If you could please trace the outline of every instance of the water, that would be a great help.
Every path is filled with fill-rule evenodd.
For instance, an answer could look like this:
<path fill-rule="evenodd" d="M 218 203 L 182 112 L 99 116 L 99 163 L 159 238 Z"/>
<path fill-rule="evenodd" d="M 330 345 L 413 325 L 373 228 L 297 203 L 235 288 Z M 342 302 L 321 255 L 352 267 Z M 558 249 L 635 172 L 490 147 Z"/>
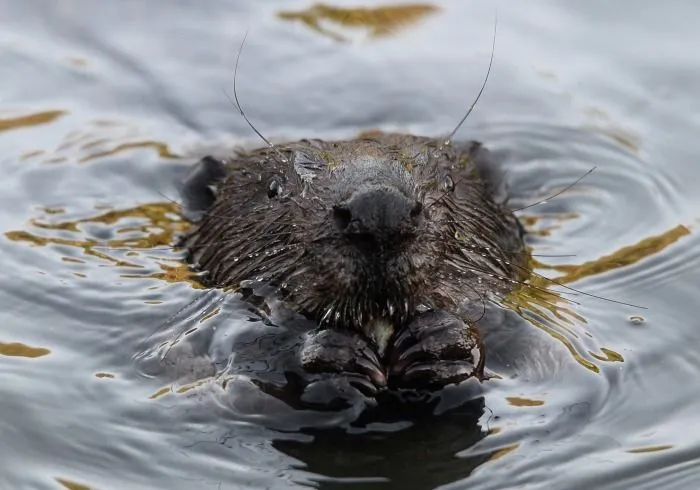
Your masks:
<path fill-rule="evenodd" d="M 506 163 L 518 207 L 552 195 L 595 165 L 596 171 L 568 193 L 520 213 L 528 226 L 535 254 L 573 256 L 540 258 L 539 272 L 588 293 L 646 307 L 642 310 L 578 295 L 575 304 L 556 303 L 560 319 L 553 327 L 541 301 L 531 300 L 528 327 L 566 361 L 546 373 L 537 367 L 548 351 L 522 352 L 512 360 L 524 375 L 492 383 L 481 409 L 415 414 L 354 435 L 327 427 L 347 422 L 353 413 L 297 413 L 263 397 L 242 380 L 237 403 L 195 389 L 178 395 L 160 377 L 145 377 L 136 360 L 164 323 L 171 328 L 196 327 L 204 310 L 212 321 L 239 327 L 246 342 L 265 342 L 268 331 L 219 295 L 198 290 L 169 244 L 184 225 L 170 199 L 194 154 L 258 142 L 227 100 L 237 48 L 247 27 L 251 27 L 240 68 L 239 93 L 250 118 L 271 139 L 348 137 L 373 128 L 437 135 L 449 133 L 478 89 L 488 63 L 494 15 L 493 1 L 441 2 L 412 12 L 421 19 L 386 33 L 383 24 L 340 26 L 332 9 L 315 9 L 326 18 L 316 23 L 306 2 L 201 2 L 49 0 L 3 0 L 0 39 L 3 79 L 0 110 L 2 257 L 0 359 L 0 480 L 2 488 L 392 488 L 695 488 L 700 482 L 700 441 L 692 429 L 698 422 L 699 331 L 694 306 L 698 293 L 698 142 L 700 62 L 693 48 L 700 40 L 695 24 L 700 8 L 696 2 L 574 1 L 500 2 L 495 64 L 487 90 L 459 136 L 484 140 Z M 193 306 L 167 320 L 193 300 Z"/>

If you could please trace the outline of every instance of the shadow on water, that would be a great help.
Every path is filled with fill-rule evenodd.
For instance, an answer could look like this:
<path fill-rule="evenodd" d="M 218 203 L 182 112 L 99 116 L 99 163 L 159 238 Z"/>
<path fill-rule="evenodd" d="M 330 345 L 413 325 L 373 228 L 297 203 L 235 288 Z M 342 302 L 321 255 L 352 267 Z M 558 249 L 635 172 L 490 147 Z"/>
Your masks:
<path fill-rule="evenodd" d="M 301 462 L 300 469 L 317 474 L 309 479 L 318 482 L 318 488 L 340 488 L 351 483 L 358 488 L 400 488 L 428 489 L 466 478 L 477 467 L 490 459 L 496 452 L 489 452 L 457 458 L 457 454 L 468 449 L 485 437 L 487 433 L 478 423 L 484 414 L 484 398 L 478 398 L 442 414 L 435 414 L 435 404 L 414 405 L 410 410 L 386 400 L 379 408 L 365 412 L 353 425 L 360 427 L 367 424 L 365 428 L 350 431 L 343 429 L 303 430 L 302 433 L 312 437 L 309 441 L 282 439 L 273 442 L 273 447 Z M 397 421 L 397 413 L 403 414 L 402 420 Z"/>

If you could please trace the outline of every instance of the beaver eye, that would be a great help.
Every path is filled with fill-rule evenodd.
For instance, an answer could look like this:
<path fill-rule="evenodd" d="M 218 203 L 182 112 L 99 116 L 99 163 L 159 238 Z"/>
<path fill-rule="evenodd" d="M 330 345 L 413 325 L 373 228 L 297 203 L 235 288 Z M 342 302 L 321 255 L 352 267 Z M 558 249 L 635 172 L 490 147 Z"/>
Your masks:
<path fill-rule="evenodd" d="M 447 191 L 445 192 L 450 192 L 454 191 L 455 185 L 453 180 L 450 175 L 446 175 L 443 179 L 441 186 L 442 186 L 442 190 Z"/>
<path fill-rule="evenodd" d="M 282 186 L 281 184 L 278 180 L 274 179 L 270 182 L 268 189 L 268 198 L 272 199 L 278 196 L 282 193 Z"/>

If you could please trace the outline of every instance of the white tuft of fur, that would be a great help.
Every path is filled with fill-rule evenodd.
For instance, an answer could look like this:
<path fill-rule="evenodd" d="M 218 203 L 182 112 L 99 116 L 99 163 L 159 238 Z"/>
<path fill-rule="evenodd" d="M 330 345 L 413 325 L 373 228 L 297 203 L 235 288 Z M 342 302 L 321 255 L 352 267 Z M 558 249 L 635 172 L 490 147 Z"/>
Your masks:
<path fill-rule="evenodd" d="M 366 335 L 373 341 L 377 348 L 380 357 L 383 357 L 386 351 L 389 342 L 394 333 L 394 327 L 390 322 L 385 319 L 376 319 L 367 324 L 364 329 Z"/>

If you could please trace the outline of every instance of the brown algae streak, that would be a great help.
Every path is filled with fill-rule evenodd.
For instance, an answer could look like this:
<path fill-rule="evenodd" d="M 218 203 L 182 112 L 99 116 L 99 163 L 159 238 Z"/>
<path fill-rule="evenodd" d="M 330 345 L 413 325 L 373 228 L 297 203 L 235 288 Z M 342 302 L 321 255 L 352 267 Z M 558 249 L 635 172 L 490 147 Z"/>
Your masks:
<path fill-rule="evenodd" d="M 345 42 L 349 40 L 341 34 L 323 26 L 322 24 L 333 24 L 338 27 L 353 28 L 365 28 L 370 38 L 377 38 L 391 35 L 400 29 L 416 23 L 439 10 L 437 6 L 429 4 L 402 4 L 373 7 L 365 7 L 345 8 L 318 3 L 305 10 L 299 11 L 279 11 L 278 17 L 284 20 L 299 21 L 303 23 L 314 31 L 341 42 Z"/>
<path fill-rule="evenodd" d="M 11 241 L 29 243 L 35 246 L 57 245 L 81 248 L 85 256 L 91 256 L 110 263 L 118 267 L 137 268 L 141 267 L 126 260 L 113 256 L 112 251 L 128 251 L 128 256 L 139 255 L 140 250 L 153 250 L 160 247 L 172 248 L 176 236 L 184 232 L 190 224 L 182 218 L 177 204 L 170 202 L 155 202 L 140 205 L 136 207 L 119 210 L 110 210 L 94 217 L 50 223 L 32 219 L 29 224 L 37 230 L 66 232 L 77 235 L 73 238 L 49 236 L 24 230 L 7 231 L 4 236 Z M 193 279 L 196 274 L 177 258 L 172 258 L 178 262 L 174 265 L 158 262 L 159 271 L 147 276 L 168 282 L 190 282 L 192 286 L 199 285 Z M 86 237 L 81 230 L 81 224 L 95 224 L 110 225 L 115 235 L 124 234 L 137 235 L 122 239 L 100 240 Z M 61 257 L 64 263 L 81 265 L 85 262 L 73 257 Z M 126 227 L 119 226 L 120 222 L 126 219 L 139 221 L 136 225 L 132 222 Z M 121 277 L 129 278 L 134 277 L 143 278 L 143 275 L 131 275 L 125 274 Z M 53 216 L 57 213 L 46 213 Z"/>
<path fill-rule="evenodd" d="M 64 488 L 68 490 L 95 490 L 95 488 L 62 478 L 56 477 L 54 480 Z"/>
<path fill-rule="evenodd" d="M 517 450 L 520 446 L 520 444 L 516 443 L 504 447 L 497 450 L 493 452 L 490 456 L 488 460 L 493 461 L 500 459 L 508 455 Z"/>
<path fill-rule="evenodd" d="M 557 292 L 549 289 L 559 284 L 567 284 L 584 278 L 593 276 L 631 265 L 662 251 L 682 238 L 690 234 L 690 230 L 681 224 L 663 233 L 643 239 L 636 244 L 623 247 L 613 253 L 579 265 L 548 265 L 530 257 L 530 270 L 547 269 L 561 272 L 565 275 L 549 279 L 534 273 L 528 279 L 527 283 L 517 288 L 503 300 L 504 305 L 512 309 L 533 324 L 563 344 L 579 364 L 597 374 L 600 370 L 593 360 L 604 362 L 625 362 L 622 355 L 607 347 L 599 347 L 600 353 L 589 352 L 585 353 L 578 351 L 570 337 L 579 337 L 570 327 L 576 323 L 585 324 L 587 320 L 567 306 L 572 303 L 565 298 L 566 292 Z M 526 312 L 533 312 L 536 316 L 526 316 Z"/>
<path fill-rule="evenodd" d="M 674 445 L 666 444 L 668 445 L 662 445 L 642 447 L 628 450 L 627 452 L 633 454 L 640 454 L 651 453 L 669 450 L 674 448 Z"/>
<path fill-rule="evenodd" d="M 546 403 L 541 400 L 533 399 L 518 397 L 507 397 L 506 399 L 510 405 L 518 407 L 531 407 L 542 406 Z"/>
<path fill-rule="evenodd" d="M 16 129 L 41 125 L 50 123 L 67 114 L 67 111 L 57 110 L 52 110 L 11 118 L 0 118 L 0 132 L 2 132 Z"/>
<path fill-rule="evenodd" d="M 175 159 L 180 158 L 178 155 L 172 152 L 165 143 L 154 141 L 139 141 L 120 144 L 111 149 L 93 153 L 81 158 L 78 162 L 82 163 L 87 162 L 95 159 L 113 155 L 125 151 L 137 149 L 151 148 L 155 149 L 159 157 L 166 159 Z"/>
<path fill-rule="evenodd" d="M 6 343 L 0 342 L 0 356 L 34 358 L 42 357 L 50 354 L 50 350 L 45 348 L 29 346 L 25 344 L 16 342 L 12 343 Z"/>
<path fill-rule="evenodd" d="M 556 279 L 560 283 L 570 283 L 580 279 L 631 265 L 662 251 L 682 238 L 691 234 L 689 229 L 683 225 L 679 225 L 663 233 L 646 238 L 634 245 L 623 247 L 614 253 L 580 265 L 569 265 L 551 266 L 546 268 L 565 273 L 565 275 Z"/>
<path fill-rule="evenodd" d="M 25 160 L 40 155 L 45 155 L 43 162 L 47 164 L 69 162 L 86 163 L 102 158 L 137 150 L 154 150 L 160 158 L 168 160 L 178 159 L 182 157 L 172 151 L 166 143 L 148 138 L 143 133 L 138 127 L 127 122 L 98 120 L 90 122 L 86 127 L 70 131 L 53 151 L 39 150 L 27 151 L 21 156 Z"/>

